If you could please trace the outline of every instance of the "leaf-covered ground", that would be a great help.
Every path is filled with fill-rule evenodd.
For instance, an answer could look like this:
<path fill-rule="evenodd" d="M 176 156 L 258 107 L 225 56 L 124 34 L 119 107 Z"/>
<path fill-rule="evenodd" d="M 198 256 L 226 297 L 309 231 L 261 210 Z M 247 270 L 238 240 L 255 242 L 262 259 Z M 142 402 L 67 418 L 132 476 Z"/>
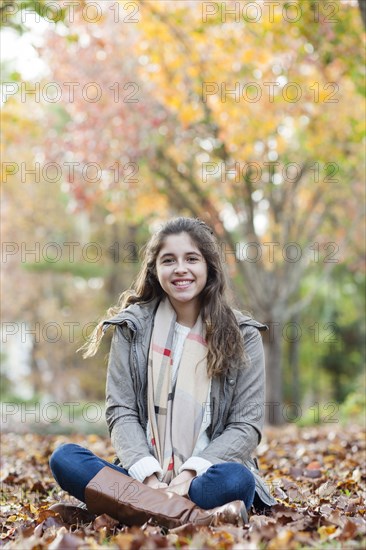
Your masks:
<path fill-rule="evenodd" d="M 22 435 L 10 433 L 2 435 L 1 456 L 1 547 L 7 549 L 30 550 L 98 549 L 103 548 L 131 550 L 163 548 L 277 550 L 305 548 L 318 548 L 337 549 L 366 547 L 365 492 L 366 471 L 365 466 L 365 434 L 360 427 L 327 426 L 299 429 L 294 426 L 277 429 L 267 429 L 258 454 L 264 477 L 278 502 L 269 515 L 252 515 L 246 528 L 224 525 L 213 528 L 188 526 L 165 533 L 156 527 L 126 528 L 107 516 L 99 516 L 93 523 L 78 525 L 63 524 L 57 513 L 48 510 L 49 506 L 60 501 L 74 503 L 78 502 L 59 489 L 49 472 L 48 459 L 54 448 L 64 442 L 74 442 L 86 446 L 100 456 L 110 461 L 113 457 L 113 450 L 108 439 L 97 436 L 42 436 L 35 434 Z"/>

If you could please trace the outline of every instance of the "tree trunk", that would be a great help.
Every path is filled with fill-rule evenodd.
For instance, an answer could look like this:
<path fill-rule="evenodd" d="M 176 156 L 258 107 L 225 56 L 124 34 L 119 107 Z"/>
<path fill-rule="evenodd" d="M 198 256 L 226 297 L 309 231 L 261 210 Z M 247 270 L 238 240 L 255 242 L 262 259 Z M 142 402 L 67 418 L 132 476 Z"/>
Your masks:
<path fill-rule="evenodd" d="M 364 24 L 365 29 L 366 27 L 366 0 L 358 0 L 359 7 L 361 14 L 362 19 Z"/>
<path fill-rule="evenodd" d="M 290 337 L 288 357 L 289 368 L 291 373 L 292 384 L 291 391 L 291 400 L 294 404 L 294 411 L 295 417 L 297 409 L 300 405 L 300 394 L 299 371 L 299 342 L 300 340 L 297 328 L 299 325 L 299 314 L 297 314 L 292 317 L 291 322 L 295 328 L 294 329 Z"/>
<path fill-rule="evenodd" d="M 266 353 L 266 395 L 265 404 L 266 422 L 272 425 L 279 425 L 283 424 L 284 420 L 282 412 L 283 391 L 281 361 L 282 363 L 282 322 L 277 320 L 265 323 L 269 326 L 269 331 L 265 334 L 263 339 Z"/>
<path fill-rule="evenodd" d="M 111 228 L 111 234 L 112 244 L 108 249 L 110 256 L 110 268 L 106 282 L 106 288 L 107 294 L 111 303 L 115 303 L 123 290 L 129 288 L 136 272 L 136 268 L 138 261 L 138 245 L 136 238 L 137 227 L 131 225 L 127 227 L 127 234 L 125 229 L 121 232 L 121 227 L 117 224 L 113 224 Z"/>
<path fill-rule="evenodd" d="M 40 349 L 40 346 L 36 339 L 32 339 L 31 358 L 30 357 L 31 380 L 33 395 L 39 397 L 45 389 L 43 384 L 42 375 L 39 367 L 42 356 Z"/>

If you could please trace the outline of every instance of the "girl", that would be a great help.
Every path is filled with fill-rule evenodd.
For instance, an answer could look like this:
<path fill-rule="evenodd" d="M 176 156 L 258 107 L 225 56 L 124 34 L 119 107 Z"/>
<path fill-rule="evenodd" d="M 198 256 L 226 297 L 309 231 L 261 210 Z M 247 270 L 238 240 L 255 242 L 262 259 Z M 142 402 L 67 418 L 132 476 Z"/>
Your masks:
<path fill-rule="evenodd" d="M 142 266 L 133 288 L 121 295 L 117 306 L 108 310 L 108 318 L 98 325 L 89 343 L 85 345 L 85 358 L 95 354 L 104 333 L 110 326 L 114 328 L 108 367 L 106 390 L 106 417 L 112 441 L 117 456 L 114 465 L 102 460 L 86 449 L 74 444 L 63 445 L 56 449 L 49 461 L 53 474 L 61 487 L 85 503 L 90 513 L 106 513 L 127 525 L 140 525 L 150 519 L 168 528 L 188 522 L 211 524 L 219 519 L 226 522 L 247 521 L 246 511 L 253 505 L 258 509 L 268 508 L 275 503 L 258 474 L 257 465 L 251 455 L 260 441 L 263 424 L 264 396 L 264 356 L 260 332 L 268 327 L 230 308 L 227 301 L 225 277 L 217 242 L 210 228 L 201 220 L 181 217 L 169 221 L 151 239 L 146 248 Z M 62 506 L 57 505 L 57 510 L 63 513 Z"/>

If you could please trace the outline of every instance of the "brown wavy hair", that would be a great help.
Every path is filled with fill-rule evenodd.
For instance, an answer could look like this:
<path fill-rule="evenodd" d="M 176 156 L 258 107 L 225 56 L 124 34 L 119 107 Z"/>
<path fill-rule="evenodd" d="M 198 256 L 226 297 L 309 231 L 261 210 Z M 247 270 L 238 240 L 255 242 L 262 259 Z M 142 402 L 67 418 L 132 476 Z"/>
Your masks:
<path fill-rule="evenodd" d="M 200 295 L 202 319 L 206 329 L 206 339 L 208 348 L 207 357 L 207 368 L 209 376 L 215 376 L 227 371 L 230 366 L 239 366 L 244 357 L 244 351 L 243 338 L 233 311 L 228 302 L 227 293 L 228 286 L 220 255 L 218 243 L 210 227 L 197 218 L 178 217 L 169 221 L 157 232 L 151 238 L 144 250 L 142 266 L 131 288 L 121 294 L 116 305 L 108 309 L 105 320 L 117 314 L 130 305 L 147 303 L 156 298 L 162 298 L 165 294 L 159 283 L 156 272 L 156 260 L 166 238 L 170 235 L 176 235 L 184 232 L 188 234 L 206 260 L 208 273 L 206 284 Z M 85 350 L 84 358 L 92 356 L 97 352 L 103 333 L 101 321 L 95 329 L 89 340 L 81 349 Z"/>

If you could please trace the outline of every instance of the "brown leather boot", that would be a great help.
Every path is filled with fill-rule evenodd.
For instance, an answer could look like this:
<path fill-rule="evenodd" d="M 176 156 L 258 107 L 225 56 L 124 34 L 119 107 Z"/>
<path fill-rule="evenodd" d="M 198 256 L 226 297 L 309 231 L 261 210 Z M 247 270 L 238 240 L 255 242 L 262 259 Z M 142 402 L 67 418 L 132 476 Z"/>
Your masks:
<path fill-rule="evenodd" d="M 187 523 L 194 523 L 200 525 L 217 525 L 221 523 L 231 523 L 242 525 L 247 521 L 246 509 L 243 501 L 238 501 L 210 510 L 203 510 L 186 498 L 163 489 L 153 489 L 126 475 L 106 466 L 89 482 L 85 489 L 85 500 L 88 511 L 98 515 L 105 513 L 116 519 L 126 526 L 140 526 L 150 520 L 154 523 L 169 529 L 181 526 Z"/>

